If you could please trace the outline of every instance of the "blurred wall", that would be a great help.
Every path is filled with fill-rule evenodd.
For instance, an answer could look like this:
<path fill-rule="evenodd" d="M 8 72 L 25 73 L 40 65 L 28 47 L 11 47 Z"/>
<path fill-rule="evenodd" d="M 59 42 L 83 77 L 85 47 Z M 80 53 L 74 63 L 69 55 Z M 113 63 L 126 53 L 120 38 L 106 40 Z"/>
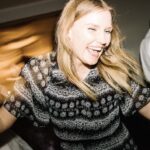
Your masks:
<path fill-rule="evenodd" d="M 145 35 L 149 28 L 150 16 L 150 0 L 106 0 L 107 2 L 111 4 L 116 8 L 119 26 L 121 29 L 122 33 L 125 37 L 124 44 L 125 48 L 136 58 L 138 59 L 139 57 L 139 49 L 141 40 L 143 39 Z"/>

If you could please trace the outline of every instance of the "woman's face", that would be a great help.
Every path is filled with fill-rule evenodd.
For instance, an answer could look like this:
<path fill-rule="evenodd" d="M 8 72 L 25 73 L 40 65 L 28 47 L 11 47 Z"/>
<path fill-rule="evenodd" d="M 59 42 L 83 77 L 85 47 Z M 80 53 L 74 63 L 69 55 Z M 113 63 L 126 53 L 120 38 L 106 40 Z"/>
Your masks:
<path fill-rule="evenodd" d="M 112 23 L 112 19 L 110 11 L 104 10 L 100 10 L 98 11 L 94 11 L 87 14 L 76 21 L 74 23 L 70 29 L 68 33 L 69 40 L 72 51 L 73 57 L 72 56 L 74 64 L 77 67 L 82 65 L 87 66 L 89 67 L 94 65 L 97 64 L 98 61 L 103 51 L 103 48 L 108 46 L 109 45 L 111 41 Z"/>

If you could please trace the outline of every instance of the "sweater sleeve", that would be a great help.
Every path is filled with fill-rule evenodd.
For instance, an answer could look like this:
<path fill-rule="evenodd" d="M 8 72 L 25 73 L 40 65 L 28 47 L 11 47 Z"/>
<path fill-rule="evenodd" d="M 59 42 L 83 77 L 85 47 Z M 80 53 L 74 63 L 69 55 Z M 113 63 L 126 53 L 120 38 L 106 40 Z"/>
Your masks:
<path fill-rule="evenodd" d="M 49 71 L 48 72 L 49 63 L 48 59 L 41 57 L 37 58 L 33 58 L 26 64 L 22 70 L 21 75 L 21 79 L 19 80 L 15 83 L 14 88 L 10 95 L 4 104 L 4 107 L 12 114 L 17 118 L 20 117 L 26 117 L 32 121 L 34 126 L 41 126 L 45 125 L 49 123 L 50 117 L 48 108 L 45 93 L 44 95 L 44 90 L 46 87 L 48 79 L 48 75 Z"/>
<path fill-rule="evenodd" d="M 150 102 L 150 88 L 148 87 L 144 87 L 140 85 L 133 81 L 131 81 L 131 86 L 132 90 L 131 94 L 130 94 L 126 92 L 123 95 L 121 100 L 120 101 L 120 107 L 123 114 L 123 115 L 127 116 L 132 115 L 143 107 L 148 103 Z"/>

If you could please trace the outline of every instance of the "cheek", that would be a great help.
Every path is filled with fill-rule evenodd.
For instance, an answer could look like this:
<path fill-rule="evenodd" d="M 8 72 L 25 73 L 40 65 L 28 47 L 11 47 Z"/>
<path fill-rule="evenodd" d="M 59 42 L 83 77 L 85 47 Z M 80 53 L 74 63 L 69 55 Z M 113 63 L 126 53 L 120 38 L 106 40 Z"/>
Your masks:
<path fill-rule="evenodd" d="M 77 33 L 78 32 L 74 33 L 74 37 L 72 39 L 72 43 L 75 43 L 73 44 L 79 47 L 84 46 L 82 45 L 86 44 L 87 40 L 88 42 L 87 38 L 88 40 L 88 35 L 87 37 L 84 33 L 80 34 L 79 32 Z"/>
<path fill-rule="evenodd" d="M 83 29 L 79 28 L 81 29 L 75 29 L 73 28 L 70 33 L 69 38 L 70 36 L 70 42 L 72 47 L 79 49 L 85 48 L 87 44 L 91 42 L 92 40 L 93 42 L 93 36 L 86 31 L 86 30 L 82 28 Z"/>
<path fill-rule="evenodd" d="M 112 40 L 111 36 L 111 35 L 107 37 L 107 45 L 108 47 L 111 42 L 111 38 Z"/>
<path fill-rule="evenodd" d="M 81 43 L 80 42 L 81 39 L 82 41 L 82 35 L 81 31 L 76 29 L 72 29 L 69 35 L 70 40 L 73 45 Z"/>

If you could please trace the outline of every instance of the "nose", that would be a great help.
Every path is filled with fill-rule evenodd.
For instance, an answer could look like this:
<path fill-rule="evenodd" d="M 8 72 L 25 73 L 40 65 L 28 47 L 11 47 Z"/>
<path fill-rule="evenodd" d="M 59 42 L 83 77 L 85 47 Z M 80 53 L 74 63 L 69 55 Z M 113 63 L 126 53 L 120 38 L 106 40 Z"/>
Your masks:
<path fill-rule="evenodd" d="M 107 42 L 106 36 L 105 33 L 101 33 L 97 34 L 97 36 L 96 41 L 101 45 L 104 47 L 106 46 Z"/>

